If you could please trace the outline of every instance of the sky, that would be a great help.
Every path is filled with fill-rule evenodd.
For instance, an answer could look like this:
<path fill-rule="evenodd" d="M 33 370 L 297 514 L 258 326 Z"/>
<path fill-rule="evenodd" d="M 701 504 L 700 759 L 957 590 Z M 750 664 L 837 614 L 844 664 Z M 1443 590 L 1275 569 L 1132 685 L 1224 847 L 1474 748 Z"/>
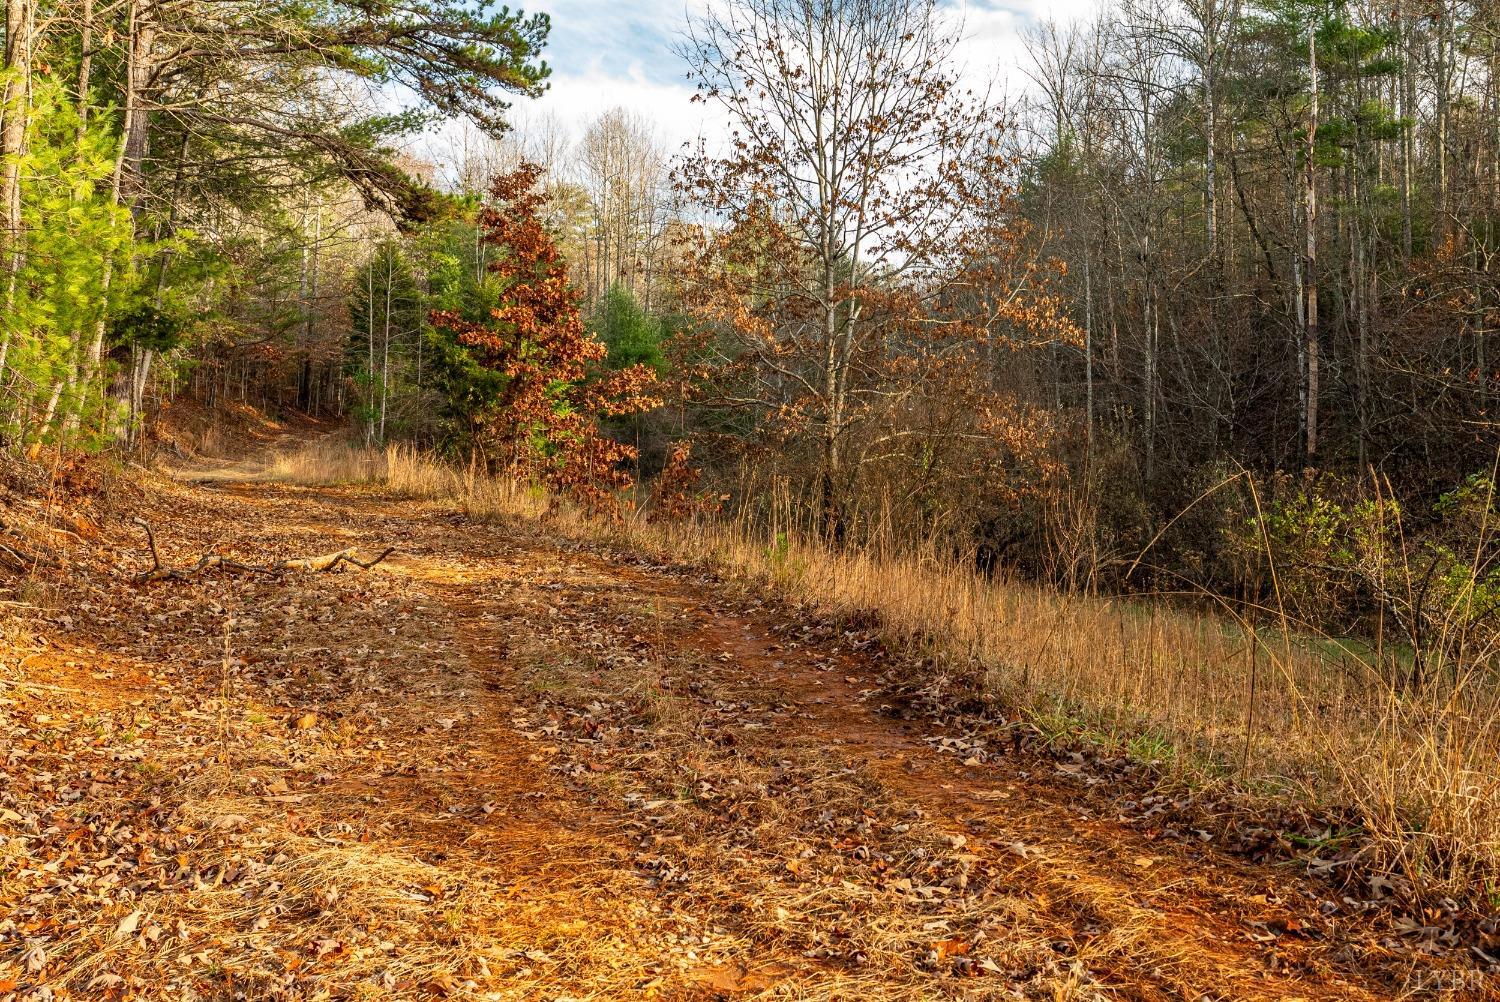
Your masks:
<path fill-rule="evenodd" d="M 666 149 L 674 153 L 703 135 L 714 138 L 713 108 L 690 103 L 692 89 L 686 78 L 687 64 L 675 50 L 689 18 L 716 0 L 512 0 L 512 9 L 549 14 L 553 25 L 543 57 L 552 70 L 547 92 L 537 100 L 517 99 L 511 117 L 519 133 L 526 133 L 528 124 L 550 116 L 574 139 L 601 113 L 620 106 L 653 120 Z M 1014 95 L 1030 86 L 1026 73 L 1029 64 L 1022 45 L 1022 30 L 1047 18 L 1064 21 L 1089 15 L 1104 0 L 942 0 L 944 6 L 962 22 L 962 40 L 955 55 L 963 78 L 977 85 L 992 84 L 996 91 Z M 452 144 L 451 132 L 437 141 L 440 147 Z M 439 161 L 448 159 L 433 149 Z"/>
<path fill-rule="evenodd" d="M 694 138 L 704 125 L 704 108 L 688 103 L 692 91 L 685 78 L 686 65 L 674 49 L 690 13 L 711 0 L 530 0 L 523 9 L 548 13 L 552 19 L 552 35 L 544 56 L 553 70 L 549 92 L 524 112 L 549 111 L 569 127 L 588 121 L 614 106 L 624 106 L 641 112 L 658 122 L 665 138 L 679 142 Z M 1097 0 L 967 0 L 946 4 L 963 22 L 963 41 L 956 55 L 966 76 L 978 81 L 995 80 L 1011 93 L 1027 85 L 1021 38 L 1023 27 L 1045 18 L 1063 20 L 1085 15 L 1097 6 Z"/>

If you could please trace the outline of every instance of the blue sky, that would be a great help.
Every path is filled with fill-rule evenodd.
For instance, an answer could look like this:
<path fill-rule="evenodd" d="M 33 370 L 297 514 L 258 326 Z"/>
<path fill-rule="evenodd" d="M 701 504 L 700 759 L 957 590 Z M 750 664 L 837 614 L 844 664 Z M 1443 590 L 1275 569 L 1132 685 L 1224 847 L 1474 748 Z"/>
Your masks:
<path fill-rule="evenodd" d="M 684 25 L 688 9 L 683 0 L 637 0 L 627 3 L 604 0 L 531 0 L 525 9 L 549 13 L 553 27 L 546 54 L 556 73 L 563 75 L 607 71 L 615 73 L 634 72 L 653 82 L 663 84 L 681 82 L 683 66 L 671 50 Z"/>
<path fill-rule="evenodd" d="M 512 5 L 550 14 L 554 26 L 545 57 L 553 71 L 550 92 L 539 101 L 518 103 L 518 124 L 537 114 L 552 114 L 569 130 L 579 134 L 591 118 L 612 107 L 622 106 L 642 113 L 655 120 L 664 138 L 674 146 L 712 128 L 701 107 L 689 104 L 690 89 L 684 77 L 686 66 L 672 50 L 690 13 L 716 0 L 518 0 Z M 1084 16 L 1097 6 L 1098 0 L 953 0 L 949 7 L 963 19 L 965 39 L 958 55 L 967 75 L 978 81 L 993 79 L 1012 92 L 1026 87 L 1019 34 L 1025 25 L 1047 17 L 1062 19 Z"/>

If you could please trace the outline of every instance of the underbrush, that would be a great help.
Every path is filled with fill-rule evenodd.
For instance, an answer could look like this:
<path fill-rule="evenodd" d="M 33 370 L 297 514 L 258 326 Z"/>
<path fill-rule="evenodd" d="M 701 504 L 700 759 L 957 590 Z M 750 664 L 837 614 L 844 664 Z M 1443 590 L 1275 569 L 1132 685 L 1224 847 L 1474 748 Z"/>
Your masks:
<path fill-rule="evenodd" d="M 769 588 L 783 598 L 837 619 L 873 624 L 886 648 L 920 669 L 913 687 L 941 690 L 952 701 L 982 704 L 1027 723 L 1044 737 L 1086 741 L 1151 762 L 1165 778 L 1190 786 L 1355 818 L 1362 833 L 1362 865 L 1391 874 L 1390 889 L 1416 900 L 1450 898 L 1487 908 L 1500 885 L 1500 778 L 1492 768 L 1500 748 L 1500 691 L 1491 674 L 1494 651 L 1473 647 L 1455 650 L 1440 677 L 1421 687 L 1406 686 L 1358 648 L 1303 629 L 1284 614 L 1265 624 L 1143 600 L 1081 595 L 983 577 L 939 554 L 884 554 L 832 547 L 794 531 L 716 520 L 653 522 L 639 514 L 610 523 L 554 504 L 534 489 L 447 466 L 408 448 L 379 451 L 322 447 L 277 462 L 275 476 L 303 483 L 378 483 L 403 496 L 449 503 L 480 522 L 546 515 L 553 528 L 577 538 L 615 543 L 663 560 L 704 565 Z"/>

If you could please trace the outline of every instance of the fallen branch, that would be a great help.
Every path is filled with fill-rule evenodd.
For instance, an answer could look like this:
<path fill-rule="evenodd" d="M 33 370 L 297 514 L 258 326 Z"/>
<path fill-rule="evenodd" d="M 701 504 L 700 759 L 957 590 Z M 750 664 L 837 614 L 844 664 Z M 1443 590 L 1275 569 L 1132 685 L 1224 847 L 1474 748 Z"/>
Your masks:
<path fill-rule="evenodd" d="M 314 573 L 326 573 L 345 563 L 351 564 L 361 569 L 369 569 L 382 561 L 395 552 L 395 547 L 388 547 L 372 559 L 367 561 L 359 559 L 355 547 L 329 554 L 305 558 L 295 558 L 278 561 L 271 567 L 275 572 L 294 571 L 304 571 Z"/>
<path fill-rule="evenodd" d="M 136 575 L 137 582 L 192 579 L 211 569 L 219 569 L 273 576 L 296 572 L 309 573 L 327 573 L 346 563 L 361 569 L 370 569 L 397 551 L 395 547 L 388 547 L 370 560 L 360 560 L 354 547 L 323 555 L 282 559 L 268 565 L 249 564 L 216 554 L 204 554 L 193 565 L 183 568 L 172 568 L 162 565 L 152 528 L 146 520 L 137 517 L 134 521 L 144 529 L 153 564 L 151 568 Z"/>
<path fill-rule="evenodd" d="M 38 566 L 55 567 L 61 566 L 58 560 L 49 556 L 31 552 L 6 542 L 0 540 L 0 557 L 14 564 L 19 571 L 30 571 Z M 24 540 L 35 545 L 44 545 L 28 539 L 3 520 L 0 520 L 0 533 L 18 540 Z"/>
<path fill-rule="evenodd" d="M 6 543 L 0 541 L 0 557 L 13 564 L 18 571 L 29 571 L 42 562 L 39 558 L 31 554 L 13 547 Z"/>

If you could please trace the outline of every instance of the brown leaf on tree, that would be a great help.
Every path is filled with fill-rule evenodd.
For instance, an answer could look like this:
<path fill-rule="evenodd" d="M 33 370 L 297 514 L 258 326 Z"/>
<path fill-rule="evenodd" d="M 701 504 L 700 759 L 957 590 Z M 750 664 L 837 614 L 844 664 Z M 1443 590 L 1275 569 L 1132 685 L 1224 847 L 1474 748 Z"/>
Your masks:
<path fill-rule="evenodd" d="M 586 330 L 578 305 L 579 294 L 569 285 L 567 265 L 541 219 L 546 196 L 536 185 L 543 169 L 529 162 L 494 180 L 491 193 L 496 204 L 481 215 L 485 241 L 505 252 L 488 267 L 505 288 L 488 324 L 477 324 L 450 312 L 433 312 L 433 323 L 454 333 L 483 366 L 507 376 L 503 390 L 482 415 L 479 431 L 498 470 L 516 478 L 538 480 L 594 510 L 614 512 L 620 507 L 619 492 L 633 481 L 623 464 L 636 456 L 636 450 L 604 435 L 599 419 L 641 412 L 659 406 L 654 369 L 641 365 L 602 375 L 594 371 L 607 355 L 606 346 Z"/>

